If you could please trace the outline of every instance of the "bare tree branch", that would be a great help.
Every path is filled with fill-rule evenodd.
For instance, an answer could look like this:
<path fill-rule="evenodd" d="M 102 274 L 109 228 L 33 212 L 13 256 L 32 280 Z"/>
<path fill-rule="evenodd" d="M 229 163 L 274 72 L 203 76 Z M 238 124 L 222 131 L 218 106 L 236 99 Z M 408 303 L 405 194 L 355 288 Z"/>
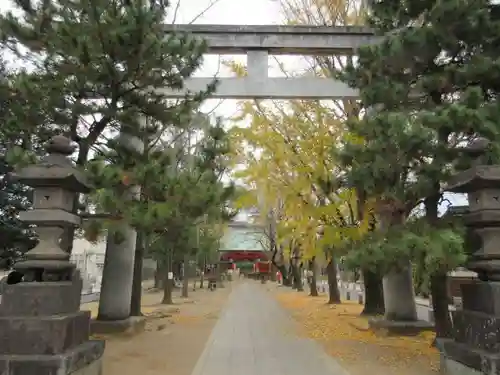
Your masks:
<path fill-rule="evenodd" d="M 180 8 L 181 0 L 177 0 L 177 2 L 174 10 L 174 14 L 172 22 L 172 24 L 175 24 L 177 19 L 178 13 Z"/>
<path fill-rule="evenodd" d="M 212 8 L 218 3 L 221 1 L 219 0 L 212 0 L 208 6 L 202 11 L 193 18 L 189 23 L 190 24 L 191 24 L 195 23 L 198 19 L 202 17 Z"/>

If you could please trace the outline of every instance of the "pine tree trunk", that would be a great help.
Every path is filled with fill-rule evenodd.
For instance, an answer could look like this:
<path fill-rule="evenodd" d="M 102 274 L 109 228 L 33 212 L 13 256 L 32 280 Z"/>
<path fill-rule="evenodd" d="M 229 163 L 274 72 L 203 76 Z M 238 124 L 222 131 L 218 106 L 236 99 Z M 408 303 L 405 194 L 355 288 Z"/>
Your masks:
<path fill-rule="evenodd" d="M 171 252 L 166 255 L 166 260 L 164 263 L 165 270 L 164 268 L 163 273 L 164 279 L 163 284 L 163 295 L 162 304 L 173 304 L 172 294 L 174 287 L 174 281 L 172 269 L 172 265 L 173 261 Z"/>
<path fill-rule="evenodd" d="M 72 226 L 65 226 L 64 231 L 60 239 L 60 246 L 66 253 L 70 254 L 72 253 L 75 234 L 76 227 Z M 87 161 L 89 152 L 92 145 L 88 143 L 84 142 L 85 143 L 79 143 L 79 150 L 77 159 L 76 164 L 79 167 L 83 166 Z M 78 208 L 80 201 L 80 194 L 74 194 L 73 200 L 72 213 L 78 214 Z"/>
<path fill-rule="evenodd" d="M 340 292 L 338 287 L 337 278 L 337 272 L 335 258 L 332 256 L 327 264 L 326 270 L 327 274 L 328 285 L 329 297 L 328 304 L 337 304 L 341 303 Z"/>
<path fill-rule="evenodd" d="M 131 305 L 131 316 L 142 316 L 141 308 L 142 290 L 142 272 L 143 268 L 144 246 L 144 234 L 138 231 L 137 236 L 134 261 L 134 269 L 132 290 Z"/>
<path fill-rule="evenodd" d="M 163 296 L 161 304 L 173 304 L 172 294 L 173 290 L 173 279 L 168 279 L 168 276 L 164 279 Z M 166 274 L 168 275 L 168 271 Z"/>
<path fill-rule="evenodd" d="M 183 281 L 182 292 L 181 296 L 184 298 L 188 298 L 188 284 L 189 280 L 188 278 L 189 272 L 188 267 L 189 257 L 186 253 L 184 256 L 183 265 L 184 263 L 183 270 L 184 268 L 183 277 Z"/>
<path fill-rule="evenodd" d="M 444 271 L 440 273 L 437 273 L 431 276 L 430 280 L 431 298 L 433 310 L 436 336 L 438 338 L 445 338 L 450 337 L 452 329 L 452 324 L 449 312 L 447 286 L 447 275 Z"/>
<path fill-rule="evenodd" d="M 443 338 L 450 337 L 452 330 L 452 324 L 449 311 L 447 287 L 447 274 L 445 270 L 431 275 L 430 280 L 430 291 L 433 310 L 436 338 Z M 434 184 L 434 194 L 427 197 L 424 202 L 426 213 L 426 219 L 431 226 L 437 225 L 438 221 L 438 210 L 440 195 L 440 186 L 438 180 Z M 448 133 L 444 132 L 443 134 L 440 134 L 440 141 L 444 144 L 448 137 Z"/>
<path fill-rule="evenodd" d="M 381 315 L 385 314 L 384 297 L 382 279 L 382 275 L 374 271 L 366 269 L 362 269 L 365 296 L 364 307 L 361 315 L 373 316 L 376 315 Z M 356 189 L 358 197 L 358 204 L 357 213 L 359 218 L 367 218 L 368 213 L 365 213 L 365 209 L 366 193 L 362 187 L 358 185 Z M 370 232 L 375 230 L 376 223 L 375 216 L 371 216 L 369 230 Z"/>
<path fill-rule="evenodd" d="M 364 315 L 381 315 L 385 313 L 384 302 L 384 298 L 382 282 L 382 277 L 377 273 L 370 270 L 363 270 L 363 278 L 365 295 L 365 299 L 364 308 L 361 314 Z"/>
<path fill-rule="evenodd" d="M 164 267 L 161 266 L 161 262 L 159 261 L 157 261 L 155 274 L 154 281 L 154 288 L 158 289 L 162 289 L 165 277 L 164 272 Z"/>

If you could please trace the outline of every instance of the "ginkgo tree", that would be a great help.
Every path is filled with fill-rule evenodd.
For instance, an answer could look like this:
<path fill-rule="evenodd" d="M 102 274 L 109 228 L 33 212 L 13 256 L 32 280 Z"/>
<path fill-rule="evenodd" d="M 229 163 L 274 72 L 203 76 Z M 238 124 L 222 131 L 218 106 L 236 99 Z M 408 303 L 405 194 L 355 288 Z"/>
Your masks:
<path fill-rule="evenodd" d="M 244 161 L 247 180 L 257 181 L 259 176 L 264 179 L 279 200 L 285 200 L 289 209 L 282 213 L 278 226 L 282 222 L 287 224 L 286 236 L 295 227 L 294 233 L 302 233 L 300 242 L 307 243 L 302 252 L 309 259 L 325 249 L 328 261 L 327 269 L 330 282 L 330 291 L 336 291 L 334 253 L 339 254 L 344 243 L 358 237 L 369 229 L 364 211 L 371 206 L 364 200 L 365 194 L 345 185 L 342 177 L 343 173 L 333 155 L 333 150 L 344 143 L 343 139 L 347 136 L 343 124 L 346 119 L 359 117 L 361 110 L 359 101 L 351 99 L 321 101 L 298 100 L 286 103 L 278 102 L 265 103 L 248 102 L 243 105 L 239 120 L 250 118 L 250 127 L 239 130 L 240 142 L 259 153 L 257 158 L 245 152 L 240 159 Z M 325 25 L 364 25 L 366 9 L 364 2 L 355 2 L 340 0 L 281 0 L 284 18 L 290 24 Z M 335 79 L 337 73 L 353 62 L 353 56 L 330 55 L 306 58 L 306 74 Z M 381 276 L 368 269 L 362 269 L 367 297 L 364 312 L 380 313 L 383 304 Z M 244 66 L 230 63 L 230 67 L 235 74 L 241 76 L 246 74 Z M 339 297 L 330 295 L 331 302 L 338 301 Z M 281 71 L 287 76 L 284 66 L 280 64 Z M 276 202 L 276 196 L 268 200 Z"/>
<path fill-rule="evenodd" d="M 303 260 L 313 260 L 327 249 L 328 261 L 331 269 L 335 269 L 332 249 L 339 249 L 344 238 L 350 238 L 358 235 L 360 229 L 356 205 L 356 195 L 354 190 L 343 185 L 342 173 L 331 149 L 342 141 L 343 127 L 335 110 L 316 102 L 293 102 L 286 105 L 278 102 L 265 103 L 247 102 L 241 106 L 241 113 L 233 120 L 239 123 L 249 118 L 249 125 L 233 128 L 233 140 L 240 145 L 234 148 L 241 151 L 237 158 L 244 168 L 236 175 L 255 188 L 249 192 L 254 192 L 255 200 L 267 207 L 264 211 L 276 206 L 278 201 L 282 202 L 279 219 L 276 224 L 278 241 L 294 245 L 285 247 L 291 257 L 295 259 L 299 248 Z M 292 275 L 297 279 L 297 262 L 291 262 Z M 331 278 L 332 292 L 335 296 L 336 283 L 334 274 Z M 233 70 L 241 75 L 242 68 L 233 64 Z M 256 151 L 250 155 L 248 148 Z"/>

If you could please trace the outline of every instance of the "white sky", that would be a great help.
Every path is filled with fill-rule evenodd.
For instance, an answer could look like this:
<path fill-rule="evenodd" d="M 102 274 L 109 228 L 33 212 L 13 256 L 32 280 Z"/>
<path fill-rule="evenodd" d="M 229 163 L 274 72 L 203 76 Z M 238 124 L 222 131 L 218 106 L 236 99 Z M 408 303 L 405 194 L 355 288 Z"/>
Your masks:
<path fill-rule="evenodd" d="M 276 0 L 216 0 L 216 4 L 198 18 L 197 16 L 205 10 L 214 0 L 176 0 L 181 3 L 176 19 L 176 23 L 191 23 L 194 18 L 196 18 L 195 24 L 222 24 L 261 25 L 284 24 L 284 19 L 280 11 L 280 2 Z M 246 63 L 246 56 L 242 55 L 238 56 L 234 56 L 226 55 L 221 57 L 213 55 L 207 55 L 205 58 L 203 68 L 194 75 L 199 76 L 211 77 L 217 73 L 219 77 L 227 77 L 232 74 L 229 70 L 219 65 L 220 60 L 235 60 L 242 63 Z M 210 112 L 216 107 L 215 114 L 224 117 L 231 117 L 237 111 L 236 100 L 225 100 L 221 102 L 220 100 L 208 100 L 203 107 L 204 111 Z M 277 59 L 291 69 L 300 65 L 300 58 L 289 56 L 282 56 Z M 282 75 L 278 68 L 275 59 L 270 57 L 270 67 L 269 76 L 277 76 Z"/>

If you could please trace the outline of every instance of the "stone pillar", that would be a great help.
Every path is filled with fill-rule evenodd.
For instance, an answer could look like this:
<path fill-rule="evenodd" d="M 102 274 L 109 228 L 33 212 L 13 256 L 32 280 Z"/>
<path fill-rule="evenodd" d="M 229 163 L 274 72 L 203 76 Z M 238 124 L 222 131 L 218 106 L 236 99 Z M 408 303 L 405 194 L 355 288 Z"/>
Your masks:
<path fill-rule="evenodd" d="M 130 308 L 133 283 L 135 250 L 137 231 L 124 220 L 116 226 L 114 232 L 108 234 L 106 249 L 97 319 L 92 322 L 92 333 L 110 333 L 142 330 L 145 322 L 142 317 L 130 317 Z M 142 152 L 144 145 L 140 139 L 129 133 L 123 128 L 119 136 L 119 142 L 134 152 Z M 140 193 L 140 186 L 131 186 L 128 191 L 128 195 L 125 199 L 132 200 L 137 198 Z"/>
<path fill-rule="evenodd" d="M 107 237 L 104 267 L 103 269 L 102 280 L 97 320 L 110 322 L 127 320 L 130 316 L 130 306 L 132 290 L 135 248 L 137 233 L 127 223 L 122 222 L 115 232 L 109 233 Z M 133 253 L 130 249 L 134 249 Z"/>
<path fill-rule="evenodd" d="M 72 213 L 74 195 L 79 192 L 88 194 L 89 186 L 67 157 L 75 151 L 69 139 L 61 136 L 52 137 L 47 147 L 48 155 L 37 165 L 27 167 L 12 175 L 14 179 L 34 188 L 34 199 L 33 210 L 22 212 L 20 216 L 21 220 L 36 225 L 39 236 L 39 244 L 27 253 L 24 261 L 15 264 L 13 272 L 23 277 L 17 279 L 15 284 L 6 285 L 0 307 L 0 374 L 11 375 L 48 374 L 67 375 L 101 375 L 101 358 L 104 351 L 104 341 L 89 340 L 90 312 L 80 310 L 82 283 L 79 273 L 69 261 L 70 255 L 61 249 L 58 242 L 65 226 L 80 224 L 80 218 Z"/>
<path fill-rule="evenodd" d="M 417 320 L 417 315 L 415 297 L 412 279 L 412 271 L 410 262 L 408 260 L 406 268 L 394 269 L 385 274 L 383 278 L 384 303 L 385 311 L 385 319 L 392 321 L 406 321 L 408 322 Z"/>
<path fill-rule="evenodd" d="M 394 267 L 388 272 L 383 277 L 384 304 L 385 310 L 385 319 L 389 321 L 402 321 L 411 322 L 417 320 L 417 315 L 415 298 L 412 275 L 412 266 L 410 260 L 403 260 L 398 267 Z M 378 209 L 381 225 L 381 230 L 385 231 L 390 229 L 392 225 L 399 225 L 405 221 L 404 208 L 397 202 L 393 202 L 389 201 L 380 203 Z"/>
<path fill-rule="evenodd" d="M 452 338 L 438 339 L 438 347 L 441 352 L 441 368 L 446 374 L 497 375 L 500 370 L 500 250 L 498 244 L 500 240 L 500 165 L 481 165 L 480 157 L 488 145 L 486 140 L 478 140 L 470 146 L 469 153 L 477 157 L 477 161 L 473 167 L 455 176 L 449 183 L 446 190 L 459 193 L 468 193 L 469 207 L 469 212 L 464 215 L 465 224 L 480 236 L 482 240 L 475 252 L 471 255 L 467 264 L 468 269 L 477 272 L 479 280 L 461 285 L 462 299 L 462 309 L 452 312 L 453 331 Z"/>
<path fill-rule="evenodd" d="M 412 335 L 417 334 L 421 331 L 432 329 L 432 324 L 426 321 L 418 320 L 412 276 L 412 267 L 409 259 L 401 259 L 398 264 L 393 266 L 383 277 L 382 281 L 383 287 L 385 313 L 383 318 L 373 318 L 369 320 L 370 327 L 376 331 L 380 331 L 385 334 L 408 335 Z M 380 216 L 381 230 L 388 230 L 394 225 L 398 225 L 404 222 L 405 218 L 404 213 L 404 209 L 399 202 L 393 201 L 380 202 L 377 212 Z"/>

